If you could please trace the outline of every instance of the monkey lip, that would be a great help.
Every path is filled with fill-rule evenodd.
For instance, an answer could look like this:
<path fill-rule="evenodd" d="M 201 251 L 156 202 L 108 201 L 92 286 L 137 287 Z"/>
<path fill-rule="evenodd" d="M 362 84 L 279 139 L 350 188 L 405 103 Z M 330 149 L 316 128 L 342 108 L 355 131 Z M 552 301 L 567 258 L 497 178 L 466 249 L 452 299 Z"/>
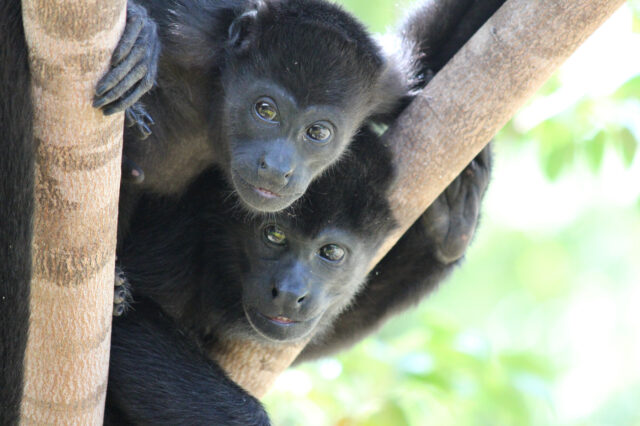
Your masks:
<path fill-rule="evenodd" d="M 321 316 L 321 314 L 313 318 L 298 320 L 287 317 L 283 315 L 271 316 L 263 313 L 257 308 L 248 306 L 244 306 L 245 315 L 252 328 L 260 335 L 270 341 L 280 342 L 293 341 L 297 340 L 309 334 L 315 327 Z"/>
<path fill-rule="evenodd" d="M 260 195 L 266 198 L 279 198 L 282 196 L 281 195 L 264 188 L 258 187 L 256 187 L 252 185 L 255 192 L 256 192 Z"/>
<path fill-rule="evenodd" d="M 294 193 L 288 194 L 277 193 L 272 190 L 253 185 L 236 170 L 231 169 L 231 177 L 240 199 L 253 209 L 268 212 L 273 212 L 283 210 L 296 200 L 301 194 Z"/>
<path fill-rule="evenodd" d="M 288 324 L 295 323 L 298 321 L 295 321 L 283 316 L 277 316 L 275 317 L 266 317 L 267 319 L 278 324 Z"/>

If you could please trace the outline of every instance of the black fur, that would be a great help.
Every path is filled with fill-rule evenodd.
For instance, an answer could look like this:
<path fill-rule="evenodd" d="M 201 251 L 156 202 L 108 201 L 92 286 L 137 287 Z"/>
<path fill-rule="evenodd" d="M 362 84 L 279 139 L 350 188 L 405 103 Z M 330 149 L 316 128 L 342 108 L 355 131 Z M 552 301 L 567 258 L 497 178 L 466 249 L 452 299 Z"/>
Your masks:
<path fill-rule="evenodd" d="M 249 395 L 227 377 L 217 364 L 209 360 L 194 340 L 186 337 L 170 318 L 161 312 L 152 302 L 142 301 L 136 304 L 136 308 L 125 316 L 116 320 L 113 328 L 109 383 L 105 419 L 105 425 L 145 424 L 188 425 L 269 425 L 267 414 L 257 400 Z"/>
<path fill-rule="evenodd" d="M 180 200 L 146 198 L 142 202 L 132 225 L 134 232 L 119 255 L 134 289 L 133 319 L 128 314 L 114 321 L 107 412 L 118 413 L 121 422 L 144 423 L 146 419 L 168 424 L 185 417 L 204 424 L 219 422 L 226 403 L 236 407 L 238 394 L 221 370 L 206 359 L 206 352 L 222 338 L 251 339 L 273 344 L 274 340 L 252 325 L 245 303 L 247 291 L 256 291 L 246 283 L 257 270 L 267 299 L 280 271 L 297 270 L 282 256 L 276 257 L 275 272 L 265 262 L 255 260 L 251 247 L 264 244 L 255 234 L 267 224 L 276 223 L 294 239 L 302 239 L 305 245 L 316 241 L 315 236 L 337 229 L 349 233 L 334 242 L 348 246 L 359 267 L 352 267 L 337 275 L 325 274 L 319 284 L 341 292 L 312 331 L 314 337 L 299 360 L 314 358 L 347 346 L 372 331 L 393 314 L 420 300 L 450 271 L 463 254 L 475 230 L 480 202 L 488 181 L 489 155 L 486 149 L 448 188 L 368 277 L 364 285 L 367 263 L 381 239 L 394 225 L 385 197 L 391 175 L 391 160 L 375 133 L 364 128 L 354 143 L 352 155 L 339 164 L 333 172 L 311 185 L 309 193 L 289 210 L 270 217 L 248 217 L 227 194 L 220 176 L 213 172 L 205 173 Z M 190 391 L 197 392 L 201 399 L 189 398 L 184 382 L 172 383 L 184 368 L 190 374 L 195 369 L 201 372 Z M 253 404 L 233 411 L 243 416 L 264 416 L 263 410 Z M 191 358 L 176 354 L 172 348 L 185 345 L 201 348 Z M 154 319 L 158 308 L 172 318 L 175 324 Z M 166 370 L 166 374 L 151 374 L 151 369 Z M 150 369 L 134 367 L 147 364 L 151 360 Z M 303 270 L 297 278 L 306 281 Z M 216 385 L 207 390 L 206 383 Z M 179 332 L 164 327 L 176 327 Z"/>
<path fill-rule="evenodd" d="M 487 146 L 447 188 L 376 267 L 369 276 L 366 284 L 349 308 L 335 322 L 329 331 L 310 342 L 299 356 L 296 363 L 328 355 L 347 348 L 378 329 L 392 316 L 418 303 L 449 275 L 462 258 L 477 226 L 480 205 L 489 180 L 491 168 L 491 147 Z M 403 40 L 402 47 L 411 53 L 409 57 L 415 77 L 413 84 L 414 91 L 423 88 L 481 26 L 506 0 L 435 0 L 422 3 L 409 14 L 399 33 Z M 407 97 L 395 114 L 400 114 L 418 92 L 414 92 Z M 388 117 L 381 117 L 381 122 L 388 123 Z"/>
<path fill-rule="evenodd" d="M 311 341 L 297 358 L 296 363 L 311 360 L 343 350 L 375 331 L 394 315 L 418 304 L 440 283 L 444 281 L 461 260 L 473 236 L 478 222 L 480 205 L 489 180 L 491 165 L 491 155 L 489 145 L 474 160 L 449 186 L 405 234 L 369 275 L 365 284 L 348 308 L 334 322 L 331 328 Z"/>
<path fill-rule="evenodd" d="M 406 90 L 402 75 L 386 61 L 377 45 L 359 23 L 335 5 L 320 0 L 254 1 L 206 1 L 167 0 L 141 2 L 157 22 L 163 46 L 156 89 L 142 99 L 156 123 L 148 139 L 140 141 L 137 132 L 125 132 L 125 153 L 144 173 L 144 181 L 137 185 L 124 185 L 121 200 L 120 228 L 122 237 L 137 199 L 143 193 L 180 196 L 197 175 L 214 163 L 221 168 L 245 207 L 252 211 L 280 211 L 304 193 L 309 183 L 342 155 L 352 136 L 367 116 L 389 110 Z M 251 113 L 253 104 L 261 96 L 271 98 L 277 106 L 282 119 L 276 127 L 257 122 Z M 331 122 L 334 132 L 330 143 L 314 146 L 302 138 L 305 128 L 318 120 Z M 264 188 L 281 196 L 270 199 L 256 195 L 255 188 Z M 277 164 L 262 160 L 277 157 Z"/>
<path fill-rule="evenodd" d="M 117 413 L 121 422 L 144 423 L 147 418 L 168 424 L 186 416 L 196 416 L 202 424 L 217 424 L 226 404 L 237 405 L 237 390 L 219 368 L 203 367 L 211 364 L 203 353 L 175 360 L 176 354 L 171 348 L 187 344 L 203 347 L 205 353 L 222 338 L 252 339 L 272 344 L 302 338 L 312 333 L 321 333 L 346 306 L 362 284 L 366 274 L 367 261 L 383 237 L 394 225 L 386 199 L 386 194 L 392 174 L 390 155 L 372 131 L 363 130 L 348 156 L 335 169 L 312 184 L 307 194 L 286 211 L 268 216 L 248 216 L 228 194 L 220 174 L 213 170 L 202 175 L 181 199 L 144 197 L 132 221 L 132 234 L 117 255 L 133 287 L 135 320 L 127 314 L 114 320 L 107 413 Z M 273 317 L 285 315 L 299 321 L 317 315 L 292 310 L 277 300 L 276 287 L 280 293 L 291 291 L 290 270 L 297 281 L 310 283 L 311 289 L 303 296 L 319 299 L 321 318 L 302 334 L 295 334 L 295 327 L 266 325 L 257 325 L 251 320 L 252 294 L 271 301 L 278 311 L 269 311 L 271 303 L 258 304 L 260 311 Z M 165 375 L 153 374 L 146 368 L 128 368 L 165 358 L 166 377 L 180 376 L 182 369 L 199 369 L 202 383 L 215 383 L 216 388 L 196 384 L 209 408 L 193 410 L 200 402 L 191 398 L 187 401 L 177 391 L 169 398 L 143 389 L 167 389 L 180 384 L 164 383 Z M 343 262 L 334 264 L 319 259 L 316 251 L 327 243 L 341 244 L 349 253 Z M 164 330 L 150 331 L 155 304 L 178 324 L 179 333 Z M 274 223 L 287 234 L 287 247 L 272 247 L 263 238 L 263 230 Z M 143 335 L 163 333 L 163 338 L 146 339 L 134 326 L 142 321 L 147 328 Z M 244 416 L 254 416 L 256 407 L 253 403 L 233 411 Z M 140 349 L 141 339 L 145 339 L 144 350 Z M 373 147 L 375 155 L 366 154 Z M 125 366 L 115 364 L 120 362 L 125 359 Z"/>
<path fill-rule="evenodd" d="M 434 74 L 504 0 L 447 0 L 426 2 L 403 29 L 402 59 L 386 57 L 362 26 L 337 6 L 321 0 L 296 0 L 274 1 L 250 0 L 232 1 L 140 0 L 158 26 L 163 45 L 157 88 L 142 99 L 156 123 L 152 135 L 145 124 L 125 133 L 125 176 L 135 175 L 122 186 L 120 202 L 119 241 L 126 235 L 130 217 L 141 194 L 150 193 L 179 197 L 198 174 L 213 164 L 220 167 L 244 206 L 250 211 L 271 212 L 284 209 L 305 192 L 309 183 L 340 158 L 352 137 L 367 119 L 389 123 L 408 103 L 417 89 L 423 87 Z M 250 107 L 261 97 L 268 97 L 279 109 L 279 126 L 256 123 Z M 322 146 L 312 146 L 301 137 L 305 128 L 318 120 L 333 127 L 333 139 Z M 263 189 L 278 196 L 264 196 Z"/>
<path fill-rule="evenodd" d="M 338 290 L 338 297 L 330 300 L 323 318 L 311 328 L 312 340 L 298 360 L 310 359 L 341 349 L 373 331 L 390 316 L 421 299 L 446 276 L 463 255 L 475 229 L 490 170 L 489 148 L 485 149 L 443 193 L 364 282 L 366 264 L 377 244 L 393 226 L 385 195 L 392 175 L 390 158 L 378 134 L 366 126 L 360 130 L 346 157 L 311 186 L 305 196 L 284 212 L 256 217 L 239 208 L 232 192 L 214 171 L 205 172 L 194 184 L 178 189 L 179 197 L 144 195 L 134 214 L 130 234 L 119 248 L 119 259 L 133 286 L 135 317 L 125 316 L 114 321 L 111 371 L 107 405 L 108 418 L 122 422 L 143 423 L 149 419 L 170 424 L 184 418 L 203 424 L 238 422 L 221 414 L 235 406 L 234 412 L 258 423 L 267 422 L 264 412 L 249 395 L 238 396 L 238 390 L 206 356 L 207 350 L 221 338 L 237 337 L 273 341 L 284 341 L 309 336 L 274 332 L 252 322 L 247 306 L 254 303 L 267 309 L 283 290 L 278 283 L 285 283 L 299 301 L 313 294 L 290 280 L 286 271 L 294 271 L 298 281 L 306 281 L 310 272 L 279 253 L 273 268 L 261 248 L 265 243 L 256 239 L 265 224 L 275 223 L 292 237 L 291 252 L 299 240 L 303 249 L 314 244 L 318 235 L 340 229 L 346 242 L 361 241 L 350 254 L 359 257 L 358 266 L 337 275 L 322 272 L 316 285 Z M 375 114 L 376 124 L 389 124 L 419 89 L 430 79 L 502 2 L 486 3 L 461 0 L 427 4 L 404 25 L 404 48 L 411 52 L 403 94 L 388 94 L 387 105 L 400 105 L 393 114 Z M 184 3 L 176 15 L 192 24 L 171 27 L 176 45 L 165 45 L 165 50 L 184 48 L 174 54 L 184 62 L 176 68 L 198 64 L 210 70 L 214 62 L 223 57 L 214 43 L 212 50 L 203 48 L 217 37 L 218 23 L 205 13 L 197 14 Z M 291 47 L 275 33 L 273 65 L 267 56 L 260 59 L 264 73 L 276 78 L 286 70 L 286 54 L 278 55 L 279 43 Z M 176 122 L 197 115 L 197 108 L 178 95 L 173 105 Z M 241 45 L 247 38 L 247 19 L 232 27 L 232 43 Z M 178 380 L 183 369 L 196 377 L 192 388 Z M 212 14 L 226 26 L 238 12 Z M 237 407 L 238 397 L 252 401 L 245 410 Z M 160 106 L 162 89 L 148 96 L 156 97 L 152 108 Z M 185 50 L 185 39 L 202 49 Z M 160 127 L 159 141 L 164 144 L 162 131 L 171 131 L 171 126 Z M 293 257 L 299 262 L 306 257 L 304 250 Z M 299 81 L 287 89 L 295 92 L 304 81 Z M 136 369 L 151 360 L 149 369 Z M 257 285 L 248 285 L 258 273 Z M 144 349 L 137 348 L 141 339 L 145 339 Z M 197 121 L 188 131 L 198 131 Z M 158 371 L 167 371 L 167 380 L 161 375 Z M 187 396 L 197 391 L 198 399 Z"/>
<path fill-rule="evenodd" d="M 0 425 L 18 424 L 23 385 L 23 364 L 29 325 L 29 295 L 31 272 L 31 245 L 32 233 L 34 169 L 34 146 L 32 134 L 32 106 L 30 96 L 28 56 L 21 16 L 21 1 L 3 0 L 0 6 L 0 202 Z"/>
<path fill-rule="evenodd" d="M 34 169 L 35 147 L 32 129 L 33 109 L 31 99 L 30 77 L 27 46 L 22 21 L 21 4 L 20 0 L 1 0 L 0 6 L 0 261 L 0 425 L 18 424 L 23 387 L 23 365 L 29 325 L 29 301 L 32 257 L 31 250 L 34 197 Z M 106 76 L 123 91 L 109 95 L 108 112 L 121 111 L 135 103 L 148 88 L 148 84 L 140 86 L 140 79 L 154 78 L 157 58 L 146 54 L 157 46 L 153 30 L 132 33 L 127 40 L 122 40 L 119 46 L 121 57 L 114 59 L 114 67 Z M 128 11 L 129 19 L 142 9 L 129 6 Z M 137 18 L 139 22 L 145 22 L 153 28 L 154 24 L 143 15 Z M 132 47 L 145 51 L 140 55 L 127 54 Z M 131 76 L 132 69 L 139 74 Z M 121 64 L 132 64 L 122 68 Z M 126 43 L 128 48 L 120 48 Z"/>

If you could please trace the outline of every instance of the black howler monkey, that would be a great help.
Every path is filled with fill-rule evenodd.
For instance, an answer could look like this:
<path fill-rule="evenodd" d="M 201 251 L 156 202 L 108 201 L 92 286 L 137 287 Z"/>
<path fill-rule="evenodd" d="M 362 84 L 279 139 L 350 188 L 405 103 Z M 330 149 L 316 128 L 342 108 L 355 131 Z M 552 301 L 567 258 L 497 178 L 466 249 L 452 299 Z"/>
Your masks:
<path fill-rule="evenodd" d="M 32 109 L 28 53 L 22 21 L 21 0 L 1 0 L 0 5 L 0 425 L 13 425 L 18 423 L 23 385 L 23 365 L 29 325 L 29 287 L 31 276 L 31 250 L 34 192 L 34 163 L 36 142 L 32 132 Z M 127 9 L 127 24 L 122 38 L 112 59 L 113 68 L 105 77 L 100 88 L 107 99 L 108 112 L 121 111 L 132 106 L 154 80 L 158 49 L 155 24 L 149 20 L 143 8 L 130 4 Z M 135 124 L 138 117 L 132 109 L 127 111 L 130 124 Z"/>
<path fill-rule="evenodd" d="M 135 304 L 130 312 L 114 321 L 107 408 L 109 422 L 171 424 L 185 418 L 204 424 L 263 424 L 268 421 L 258 402 L 236 386 L 202 352 L 222 338 L 240 338 L 277 343 L 297 340 L 322 332 L 348 304 L 366 277 L 368 262 L 385 235 L 394 225 L 386 199 L 386 193 L 392 173 L 390 155 L 372 132 L 363 130 L 349 155 L 332 172 L 313 182 L 305 195 L 284 212 L 267 215 L 247 215 L 228 194 L 227 185 L 218 171 L 210 170 L 199 177 L 179 200 L 149 196 L 143 197 L 131 223 L 131 234 L 117 255 L 132 285 Z M 375 155 L 366 155 L 372 147 Z"/>
<path fill-rule="evenodd" d="M 371 332 L 392 314 L 420 300 L 438 282 L 442 280 L 462 256 L 476 227 L 480 203 L 489 178 L 490 160 L 488 148 L 479 155 L 422 216 L 365 281 L 366 268 L 377 244 L 394 225 L 385 194 L 393 172 L 389 155 L 378 134 L 368 124 L 359 130 L 346 156 L 327 173 L 312 182 L 305 196 L 283 211 L 266 215 L 252 215 L 239 208 L 231 188 L 224 186 L 225 171 L 208 170 L 176 198 L 144 194 L 132 218 L 131 232 L 119 248 L 119 259 L 133 287 L 134 309 L 114 322 L 106 417 L 106 424 L 140 423 L 169 424 L 183 422 L 197 424 L 268 424 L 268 419 L 258 401 L 231 382 L 217 364 L 205 356 L 208 348 L 222 338 L 241 337 L 276 343 L 313 337 L 299 360 L 311 359 L 341 348 Z M 418 89 L 443 65 L 502 2 L 445 1 L 426 3 L 403 28 L 404 47 L 410 50 L 411 68 L 420 71 L 412 84 Z M 408 91 L 395 112 L 370 118 L 373 124 L 388 124 L 412 97 Z"/>
<path fill-rule="evenodd" d="M 345 346 L 367 334 L 396 311 L 418 301 L 449 272 L 465 250 L 476 226 L 479 205 L 488 180 L 489 164 L 488 149 L 479 155 L 418 221 L 367 279 L 367 266 L 381 240 L 394 225 L 386 199 L 392 168 L 389 154 L 373 131 L 363 128 L 354 142 L 350 156 L 342 160 L 333 171 L 312 183 L 306 195 L 283 212 L 252 217 L 236 207 L 219 173 L 214 170 L 204 173 L 179 200 L 144 196 L 132 221 L 132 233 L 118 255 L 132 285 L 135 304 L 130 312 L 114 320 L 107 403 L 107 424 L 173 424 L 183 422 L 198 424 L 269 424 L 261 404 L 227 378 L 219 366 L 205 355 L 221 339 L 250 339 L 272 344 L 313 337 L 300 359 L 313 358 Z"/>
<path fill-rule="evenodd" d="M 125 165 L 134 168 L 123 173 L 128 178 L 132 171 L 145 178 L 122 186 L 120 206 L 120 240 L 124 237 L 129 217 L 142 193 L 180 196 L 190 182 L 203 170 L 213 164 L 220 167 L 244 207 L 253 212 L 272 212 L 284 209 L 304 193 L 309 183 L 340 158 L 354 135 L 366 120 L 394 117 L 412 96 L 448 59 L 453 49 L 465 42 L 481 20 L 486 18 L 505 0 L 450 0 L 428 1 L 423 6 L 422 20 L 409 27 L 403 44 L 389 57 L 359 23 L 337 5 L 320 0 L 138 0 L 158 25 L 160 38 L 163 45 L 156 88 L 141 99 L 155 123 L 151 134 L 145 122 L 148 115 L 140 113 L 139 125 L 125 131 Z M 453 21 L 462 17 L 465 21 L 452 34 Z"/>
<path fill-rule="evenodd" d="M 339 159 L 366 118 L 391 111 L 411 88 L 406 74 L 387 59 L 363 26 L 335 4 L 319 0 L 218 0 L 141 0 L 142 4 L 157 23 L 163 45 L 156 88 L 141 100 L 156 123 L 150 136 L 141 141 L 137 129 L 125 133 L 125 155 L 144 172 L 144 181 L 136 185 L 125 185 L 121 194 L 120 231 L 124 230 L 137 199 L 143 193 L 180 196 L 199 173 L 212 164 L 219 166 L 244 207 L 253 212 L 272 212 L 284 209 L 303 194 L 311 181 Z"/>

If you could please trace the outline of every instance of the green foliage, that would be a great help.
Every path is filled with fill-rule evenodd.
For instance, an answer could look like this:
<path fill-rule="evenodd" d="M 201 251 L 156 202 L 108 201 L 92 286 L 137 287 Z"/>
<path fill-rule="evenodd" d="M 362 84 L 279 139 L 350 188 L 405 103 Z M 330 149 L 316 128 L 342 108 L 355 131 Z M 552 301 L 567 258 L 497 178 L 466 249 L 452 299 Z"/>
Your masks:
<path fill-rule="evenodd" d="M 348 10 L 360 18 L 365 23 L 371 31 L 381 33 L 389 29 L 388 27 L 394 24 L 403 16 L 403 12 L 414 1 L 410 0 L 382 1 L 376 1 L 374 6 L 370 0 L 341 0 L 336 2 L 342 5 Z"/>
<path fill-rule="evenodd" d="M 499 135 L 498 140 L 505 138 L 511 140 L 515 139 L 535 143 L 538 147 L 539 158 L 542 169 L 549 179 L 554 180 L 575 165 L 578 160 L 586 162 L 595 174 L 600 170 L 605 153 L 610 149 L 618 153 L 624 165 L 628 167 L 632 164 L 637 151 L 640 128 L 637 119 L 640 113 L 640 76 L 636 76 L 624 83 L 612 96 L 583 97 L 563 111 L 544 120 L 530 130 L 520 131 L 511 126 L 509 133 Z M 546 87 L 533 102 L 551 103 L 558 92 Z M 557 85 L 556 81 L 551 82 L 552 87 Z"/>
<path fill-rule="evenodd" d="M 628 4 L 633 14 L 633 21 L 632 28 L 634 32 L 639 33 L 640 33 L 640 1 L 638 0 L 628 0 Z"/>

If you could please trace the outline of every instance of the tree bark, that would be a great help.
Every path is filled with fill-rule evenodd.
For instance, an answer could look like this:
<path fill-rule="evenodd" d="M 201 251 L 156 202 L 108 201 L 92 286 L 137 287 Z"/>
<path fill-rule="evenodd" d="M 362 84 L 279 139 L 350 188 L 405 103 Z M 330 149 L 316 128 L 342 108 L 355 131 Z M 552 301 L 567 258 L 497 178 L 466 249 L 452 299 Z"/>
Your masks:
<path fill-rule="evenodd" d="M 110 339 L 123 120 L 122 114 L 105 117 L 91 106 L 95 83 L 106 70 L 125 23 L 126 1 L 23 0 L 23 21 L 29 50 L 34 106 L 34 136 L 37 144 L 36 165 L 36 208 L 34 227 L 30 333 L 27 346 L 24 392 L 21 421 L 25 424 L 101 424 L 104 410 Z"/>
<path fill-rule="evenodd" d="M 435 77 L 385 136 L 394 153 L 398 174 L 391 191 L 390 201 L 400 226 L 382 245 L 370 267 L 375 265 L 429 205 L 481 150 L 518 109 L 595 29 L 623 4 L 625 0 L 509 0 L 473 37 Z M 213 355 L 239 384 L 256 396 L 262 397 L 281 372 L 295 359 L 301 346 L 260 346 L 254 343 L 249 346 L 246 342 L 226 342 L 226 346 Z M 228 356 L 244 351 L 244 356 Z"/>

